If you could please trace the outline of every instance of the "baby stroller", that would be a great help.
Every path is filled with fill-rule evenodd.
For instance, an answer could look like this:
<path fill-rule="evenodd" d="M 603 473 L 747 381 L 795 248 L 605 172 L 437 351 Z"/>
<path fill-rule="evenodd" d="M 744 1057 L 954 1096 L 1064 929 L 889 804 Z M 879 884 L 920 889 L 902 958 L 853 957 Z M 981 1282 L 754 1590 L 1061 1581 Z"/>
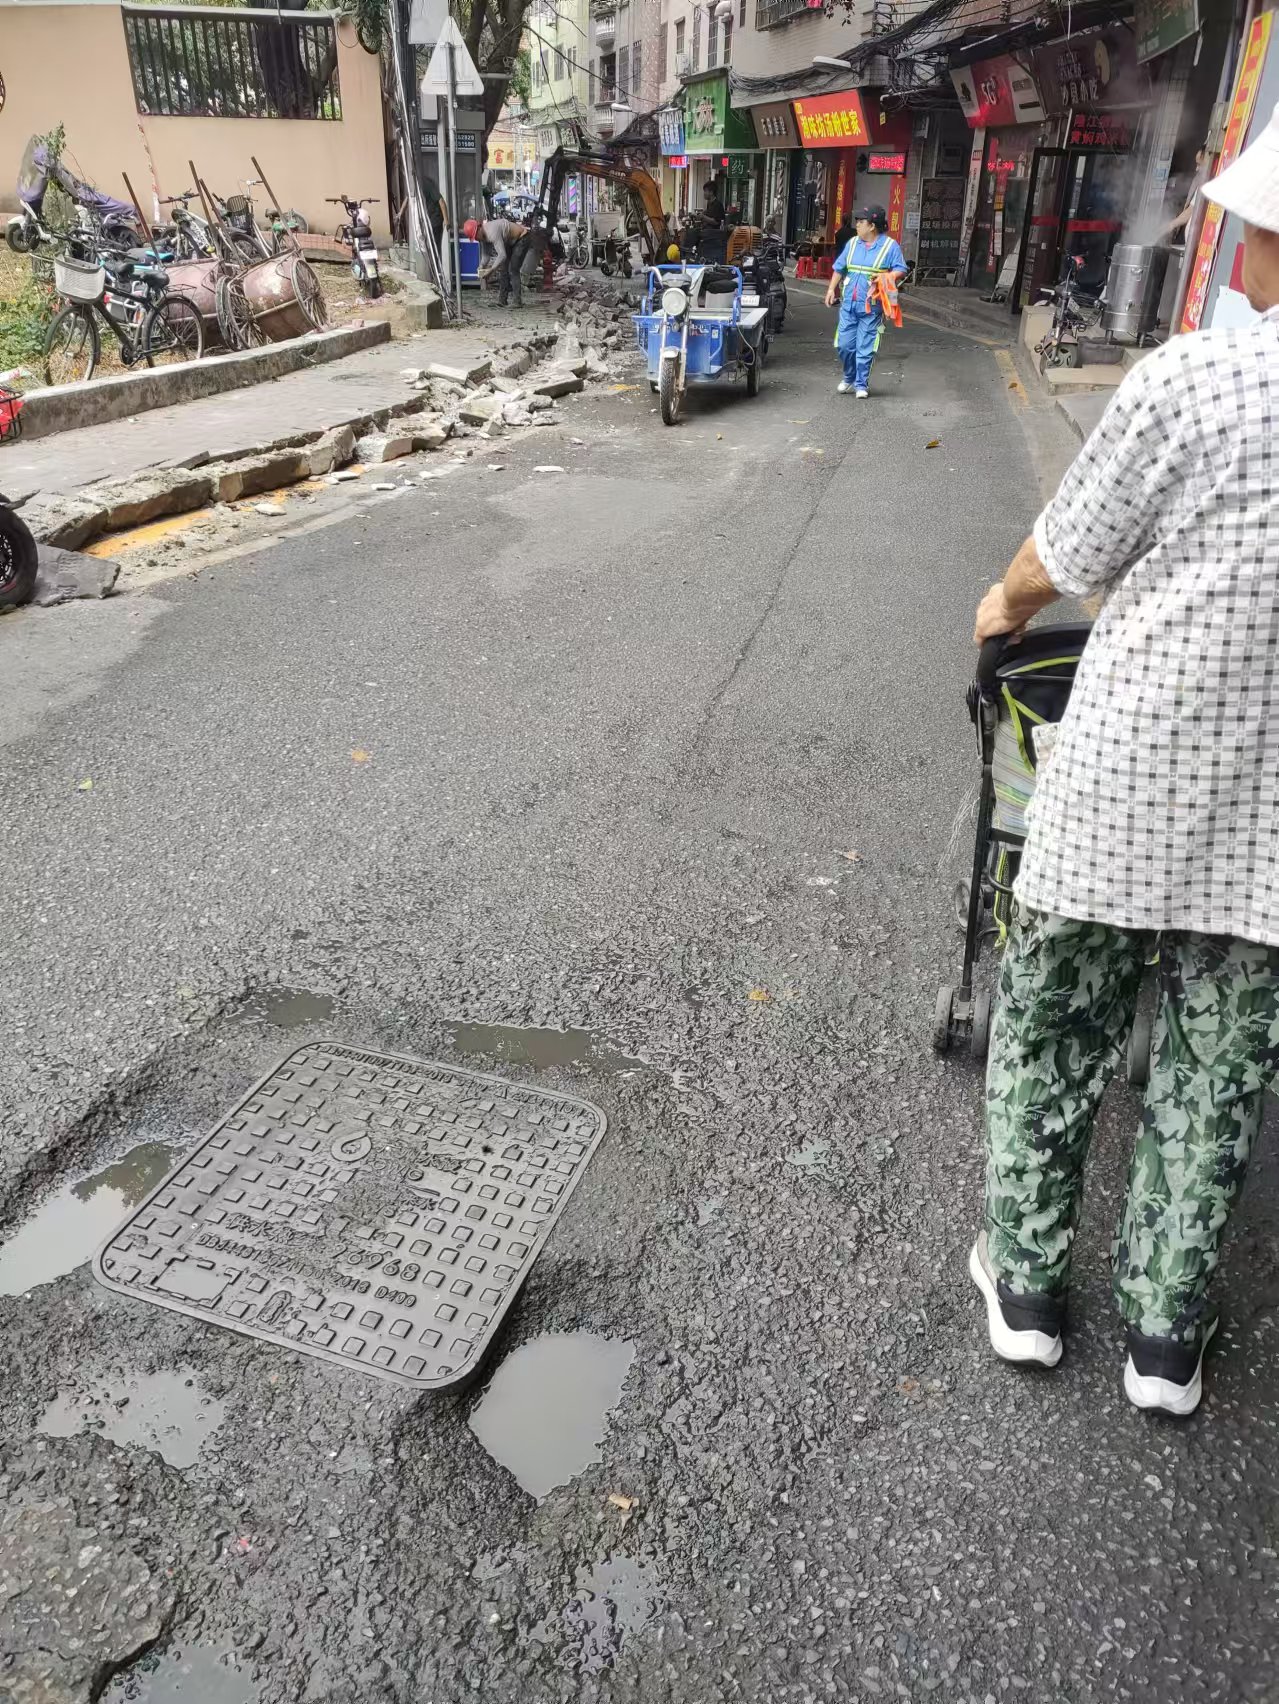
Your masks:
<path fill-rule="evenodd" d="M 935 1050 L 945 1054 L 966 1040 L 972 1058 L 985 1059 L 990 1035 L 992 989 L 973 989 L 973 974 L 984 940 L 1004 944 L 1012 917 L 1012 890 L 1026 836 L 1026 817 L 1040 763 L 1047 760 L 1091 629 L 1088 623 L 1065 623 L 1036 627 L 1019 638 L 994 637 L 981 647 L 975 679 L 966 693 L 969 713 L 977 730 L 982 772 L 971 879 L 957 890 L 957 909 L 965 925 L 965 943 L 960 985 L 943 984 L 937 995 L 933 1036 Z M 1147 1082 L 1151 1025 L 1146 1013 L 1138 1013 L 1128 1044 L 1128 1081 L 1137 1087 Z"/>

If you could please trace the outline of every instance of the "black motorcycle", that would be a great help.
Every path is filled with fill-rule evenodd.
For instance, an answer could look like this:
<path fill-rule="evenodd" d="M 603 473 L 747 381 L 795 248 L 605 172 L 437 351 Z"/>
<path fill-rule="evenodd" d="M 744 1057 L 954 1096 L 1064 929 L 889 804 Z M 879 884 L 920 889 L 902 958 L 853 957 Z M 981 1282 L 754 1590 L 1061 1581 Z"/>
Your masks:
<path fill-rule="evenodd" d="M 757 304 L 769 308 L 768 332 L 771 337 L 782 330 L 788 304 L 784 272 L 784 249 L 777 242 L 765 242 L 759 252 L 743 256 L 739 263 L 743 278 L 743 305 L 756 305 L 750 298 L 757 297 Z"/>

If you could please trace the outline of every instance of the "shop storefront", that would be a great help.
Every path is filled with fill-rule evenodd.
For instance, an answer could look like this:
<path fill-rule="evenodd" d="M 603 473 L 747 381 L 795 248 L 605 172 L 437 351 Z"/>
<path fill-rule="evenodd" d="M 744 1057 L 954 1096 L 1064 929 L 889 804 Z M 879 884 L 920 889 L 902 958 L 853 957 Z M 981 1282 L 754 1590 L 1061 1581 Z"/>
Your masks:
<path fill-rule="evenodd" d="M 704 203 L 703 188 L 712 182 L 726 207 L 730 204 L 730 169 L 735 155 L 754 160 L 757 152 L 754 128 L 749 114 L 731 107 L 726 71 L 719 70 L 688 79 L 683 90 L 685 153 L 688 162 L 686 202 L 689 211 L 700 210 Z M 738 183 L 749 184 L 754 169 L 753 165 L 739 173 Z"/>
<path fill-rule="evenodd" d="M 765 151 L 760 212 L 755 222 L 787 241 L 790 237 L 789 206 L 792 180 L 799 175 L 803 156 L 790 102 L 772 102 L 754 106 L 751 111 L 759 144 Z"/>
<path fill-rule="evenodd" d="M 912 125 L 909 115 L 882 116 L 872 98 L 869 112 L 860 92 L 851 90 L 794 102 L 794 119 L 804 154 L 791 194 L 792 240 L 809 242 L 817 253 L 829 254 L 834 233 L 856 202 L 871 202 L 885 207 L 890 233 L 900 241 L 904 230 L 906 178 Z"/>
<path fill-rule="evenodd" d="M 980 172 L 967 257 L 967 281 L 989 295 L 1008 300 L 1015 312 L 1056 281 L 1070 257 L 1079 257 L 1078 274 L 1091 282 L 1103 282 L 1111 252 L 1120 235 L 1133 192 L 1133 149 L 1142 116 L 1154 99 L 1148 72 L 1138 63 L 1133 32 L 1117 28 L 1090 32 L 1020 55 L 985 60 L 951 70 L 952 81 L 980 153 Z"/>
<path fill-rule="evenodd" d="M 661 158 L 659 179 L 663 206 L 668 215 L 681 214 L 687 211 L 688 161 L 685 144 L 684 109 L 679 105 L 672 105 L 657 111 L 659 149 Z"/>

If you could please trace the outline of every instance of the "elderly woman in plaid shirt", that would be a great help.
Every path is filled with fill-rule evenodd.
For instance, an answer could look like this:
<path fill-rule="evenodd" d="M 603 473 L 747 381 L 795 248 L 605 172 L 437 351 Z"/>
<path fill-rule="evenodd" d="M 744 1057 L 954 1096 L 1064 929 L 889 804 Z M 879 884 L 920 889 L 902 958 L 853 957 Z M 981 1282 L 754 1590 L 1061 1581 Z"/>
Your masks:
<path fill-rule="evenodd" d="M 1114 1290 L 1128 1331 L 1124 1389 L 1135 1406 L 1189 1415 L 1200 1401 L 1203 1352 L 1217 1324 L 1206 1295 L 1260 1123 L 1263 1090 L 1279 1068 L 1279 107 L 1263 135 L 1202 192 L 1246 222 L 1244 289 L 1260 317 L 1247 328 L 1179 335 L 1132 371 L 1005 576 L 980 603 L 976 639 L 1017 631 L 1059 595 L 1104 597 L 1052 755 L 1041 774 L 1017 887 L 1018 919 L 1003 965 L 987 1075 L 987 1212 L 968 1267 L 985 1300 L 991 1347 L 1008 1361 L 1056 1365 L 1088 1142 L 1095 1111 L 1126 1042 L 1144 966 L 1158 947 L 1160 990 L 1146 1103 L 1112 1255 Z"/>

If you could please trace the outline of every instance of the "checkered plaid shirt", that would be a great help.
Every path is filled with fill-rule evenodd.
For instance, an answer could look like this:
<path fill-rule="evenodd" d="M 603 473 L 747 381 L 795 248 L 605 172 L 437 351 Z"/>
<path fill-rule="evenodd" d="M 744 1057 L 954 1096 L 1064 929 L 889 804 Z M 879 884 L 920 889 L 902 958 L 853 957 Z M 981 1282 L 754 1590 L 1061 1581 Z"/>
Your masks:
<path fill-rule="evenodd" d="M 1131 928 L 1189 930 L 1279 945 L 1279 308 L 1248 328 L 1181 335 L 1145 359 L 1126 379 L 1033 531 L 1038 551 L 1054 584 L 1066 595 L 1104 594 L 1103 608 L 1084 655 L 1054 750 L 1039 778 L 1017 893 L 1030 907 Z"/>

